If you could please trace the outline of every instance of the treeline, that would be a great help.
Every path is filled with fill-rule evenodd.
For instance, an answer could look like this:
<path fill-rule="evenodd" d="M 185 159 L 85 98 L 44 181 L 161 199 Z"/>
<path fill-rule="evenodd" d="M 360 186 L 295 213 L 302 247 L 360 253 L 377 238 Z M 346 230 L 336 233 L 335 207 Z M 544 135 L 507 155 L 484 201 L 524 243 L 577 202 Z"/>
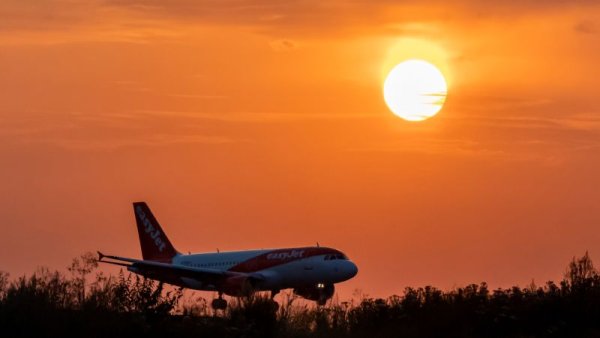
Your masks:
<path fill-rule="evenodd" d="M 266 297 L 259 295 L 247 299 L 231 300 L 228 311 L 215 313 L 208 307 L 208 301 L 198 297 L 183 297 L 183 290 L 166 287 L 161 284 L 122 272 L 115 276 L 108 276 L 97 270 L 97 263 L 93 254 L 85 254 L 73 260 L 66 273 L 54 272 L 42 269 L 32 275 L 12 279 L 5 273 L 0 273 L 0 337 L 300 337 L 566 337 L 600 337 L 600 276 L 587 253 L 582 258 L 573 258 L 568 267 L 563 280 L 558 283 L 548 282 L 544 285 L 490 290 L 485 283 L 475 284 L 445 292 L 434 287 L 406 288 L 401 296 L 391 296 L 386 299 L 369 298 L 318 307 L 301 302 L 287 293 L 278 308 Z"/>

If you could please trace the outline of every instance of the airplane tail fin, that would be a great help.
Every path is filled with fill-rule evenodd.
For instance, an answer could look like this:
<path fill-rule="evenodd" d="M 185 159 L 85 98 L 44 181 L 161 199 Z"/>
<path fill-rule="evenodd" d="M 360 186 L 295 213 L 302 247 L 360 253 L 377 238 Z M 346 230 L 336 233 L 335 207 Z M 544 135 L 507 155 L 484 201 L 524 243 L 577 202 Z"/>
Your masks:
<path fill-rule="evenodd" d="M 170 262 L 175 255 L 179 254 L 173 246 L 165 233 L 145 202 L 135 202 L 133 205 L 137 226 L 143 259 L 162 262 Z"/>

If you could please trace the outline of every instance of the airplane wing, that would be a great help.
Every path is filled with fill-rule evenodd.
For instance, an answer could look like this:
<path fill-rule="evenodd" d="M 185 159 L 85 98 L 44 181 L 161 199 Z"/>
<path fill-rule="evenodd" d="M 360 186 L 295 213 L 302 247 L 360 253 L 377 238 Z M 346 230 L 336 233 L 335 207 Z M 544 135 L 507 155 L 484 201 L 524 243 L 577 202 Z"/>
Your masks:
<path fill-rule="evenodd" d="M 179 265 L 175 265 L 164 263 L 145 260 L 141 260 L 116 256 L 105 255 L 98 251 L 99 259 L 97 261 L 105 263 L 127 267 L 129 271 L 135 272 L 150 278 L 162 280 L 171 284 L 180 285 L 179 281 L 181 277 L 194 279 L 200 281 L 204 284 L 218 284 L 231 277 L 250 277 L 250 275 L 245 273 L 225 271 L 213 269 L 190 267 Z M 256 276 L 251 277 L 256 279 Z"/>

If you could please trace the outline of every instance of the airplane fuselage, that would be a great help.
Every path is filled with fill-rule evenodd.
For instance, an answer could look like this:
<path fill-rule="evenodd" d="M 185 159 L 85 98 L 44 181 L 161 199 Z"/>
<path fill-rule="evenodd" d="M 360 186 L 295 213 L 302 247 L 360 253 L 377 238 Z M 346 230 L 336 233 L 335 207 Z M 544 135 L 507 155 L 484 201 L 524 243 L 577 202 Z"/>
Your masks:
<path fill-rule="evenodd" d="M 238 272 L 251 274 L 262 281 L 256 285 L 259 290 L 267 290 L 306 287 L 317 284 L 338 283 L 352 278 L 357 272 L 357 268 L 344 254 L 337 250 L 324 247 L 302 247 L 298 248 L 267 250 L 256 250 L 180 255 L 173 257 L 172 264 L 186 267 L 210 269 L 231 272 Z M 218 289 L 218 285 L 187 278 L 182 280 L 185 287 L 199 290 L 214 291 Z"/>

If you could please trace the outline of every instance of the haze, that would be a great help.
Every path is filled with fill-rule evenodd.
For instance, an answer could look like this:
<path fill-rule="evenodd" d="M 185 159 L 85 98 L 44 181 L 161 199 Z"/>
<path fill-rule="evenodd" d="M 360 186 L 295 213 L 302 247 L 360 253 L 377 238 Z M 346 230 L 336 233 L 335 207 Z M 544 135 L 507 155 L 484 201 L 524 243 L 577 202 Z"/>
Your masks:
<path fill-rule="evenodd" d="M 79 253 L 97 249 L 126 256 L 140 257 L 131 201 L 147 200 L 179 251 L 193 252 L 312 245 L 317 242 L 345 251 L 360 268 L 358 276 L 338 289 L 347 297 L 357 288 L 374 297 L 400 293 L 405 286 L 429 284 L 444 288 L 487 280 L 494 288 L 560 278 L 570 257 L 586 252 L 600 260 L 600 177 L 600 111 L 597 104 L 600 70 L 600 7 L 595 1 L 456 1 L 352 2 L 190 1 L 113 1 L 7 0 L 0 6 L 0 267 L 14 276 L 32 272 L 37 266 L 64 267 Z M 395 118 L 382 100 L 382 70 L 396 45 L 431 44 L 441 51 L 420 58 L 443 61 L 450 86 L 444 109 L 435 117 L 419 124 Z"/>

